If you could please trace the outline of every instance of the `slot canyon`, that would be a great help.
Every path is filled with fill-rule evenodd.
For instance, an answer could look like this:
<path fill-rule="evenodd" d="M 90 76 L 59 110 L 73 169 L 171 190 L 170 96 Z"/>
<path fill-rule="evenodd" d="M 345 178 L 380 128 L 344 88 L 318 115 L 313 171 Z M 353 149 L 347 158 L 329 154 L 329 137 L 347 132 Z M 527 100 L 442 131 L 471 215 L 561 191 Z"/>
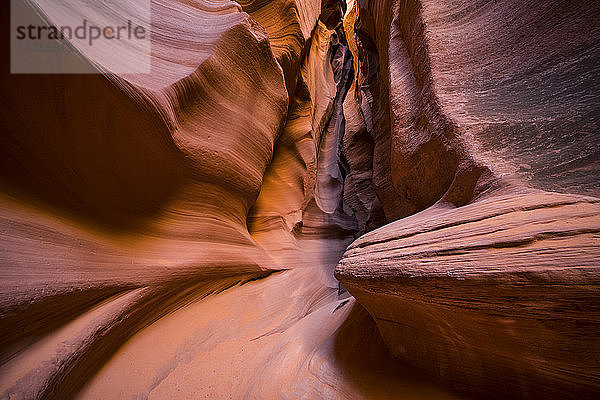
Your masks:
<path fill-rule="evenodd" d="M 56 41 L 70 48 L 63 61 L 82 73 L 15 73 L 14 15 L 17 4 L 41 22 L 62 26 L 82 17 L 100 26 L 108 16 L 141 14 L 140 0 L 14 0 L 3 2 L 0 128 L 0 399 L 533 399 L 600 399 L 600 2 L 584 0 L 149 0 L 151 52 L 133 44 L 123 54 L 73 38 Z M 148 56 L 148 73 L 118 71 L 113 61 L 135 68 Z M 36 66 L 50 65 L 42 57 Z"/>

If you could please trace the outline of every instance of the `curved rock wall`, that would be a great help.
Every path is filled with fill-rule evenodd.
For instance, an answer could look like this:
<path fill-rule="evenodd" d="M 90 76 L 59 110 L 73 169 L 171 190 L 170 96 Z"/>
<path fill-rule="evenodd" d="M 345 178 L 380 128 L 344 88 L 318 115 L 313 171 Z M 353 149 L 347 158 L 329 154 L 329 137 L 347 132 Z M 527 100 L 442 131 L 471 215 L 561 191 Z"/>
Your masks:
<path fill-rule="evenodd" d="M 599 103 L 596 91 L 598 47 L 597 5 L 582 2 L 570 7 L 558 2 L 430 1 L 358 1 L 354 14 L 346 18 L 356 19 L 361 109 L 375 143 L 373 154 L 373 180 L 388 221 L 398 220 L 362 236 L 348 248 L 336 270 L 336 276 L 371 314 L 392 354 L 462 391 L 498 398 L 595 398 L 600 391 L 597 364 L 599 338 L 596 292 L 598 288 L 598 220 L 597 198 L 546 192 L 539 189 L 597 195 L 598 135 L 594 112 Z"/>
<path fill-rule="evenodd" d="M 89 75 L 13 75 L 5 64 L 0 73 L 0 237 L 0 398 L 375 398 L 458 398 L 443 387 L 490 397 L 594 398 L 598 393 L 598 275 L 599 235 L 597 135 L 598 7 L 593 2 L 507 1 L 358 0 L 343 4 L 336 0 L 212 1 L 152 0 L 152 69 L 150 74 L 115 74 L 92 52 L 82 50 L 72 61 L 102 73 Z M 33 1 L 56 24 L 71 16 L 58 13 L 49 0 Z M 1 14 L 6 32 L 10 27 L 8 3 Z M 11 45 L 3 40 L 1 51 L 8 59 Z"/>

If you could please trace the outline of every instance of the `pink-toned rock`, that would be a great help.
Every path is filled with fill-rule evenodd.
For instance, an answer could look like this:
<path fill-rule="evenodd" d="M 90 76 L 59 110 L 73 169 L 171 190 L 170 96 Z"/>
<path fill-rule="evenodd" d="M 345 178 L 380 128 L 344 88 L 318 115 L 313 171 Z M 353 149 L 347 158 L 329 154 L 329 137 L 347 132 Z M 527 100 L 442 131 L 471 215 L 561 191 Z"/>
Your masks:
<path fill-rule="evenodd" d="M 336 270 L 336 276 L 374 317 L 388 347 L 395 356 L 439 378 L 458 389 L 497 398 L 594 398 L 600 390 L 600 372 L 597 361 L 600 356 L 600 310 L 597 298 L 600 280 L 600 199 L 533 191 L 509 192 L 490 196 L 460 208 L 436 206 L 368 233 L 349 246 Z"/>
<path fill-rule="evenodd" d="M 569 6 L 558 1 L 356 0 L 257 0 L 253 1 L 151 0 L 151 73 L 120 73 L 111 60 L 138 67 L 146 55 L 135 45 L 120 57 L 102 46 L 88 47 L 73 38 L 74 56 L 67 61 L 96 75 L 10 75 L 7 62 L 0 72 L 0 398 L 42 399 L 293 398 L 360 399 L 366 398 L 457 399 L 432 379 L 442 380 L 448 387 L 493 397 L 593 398 L 598 392 L 598 200 L 584 195 L 598 195 L 597 113 L 598 109 L 598 9 L 593 1 Z M 102 24 L 108 16 L 140 13 L 139 0 L 127 0 L 100 7 L 101 2 L 70 2 L 66 8 L 51 0 L 32 0 L 37 11 L 57 26 L 87 14 L 91 23 Z M 7 1 L 1 15 L 4 28 L 12 30 Z M 6 60 L 11 56 L 7 33 L 0 49 Z M 578 193 L 574 195 L 545 192 L 539 189 Z"/>

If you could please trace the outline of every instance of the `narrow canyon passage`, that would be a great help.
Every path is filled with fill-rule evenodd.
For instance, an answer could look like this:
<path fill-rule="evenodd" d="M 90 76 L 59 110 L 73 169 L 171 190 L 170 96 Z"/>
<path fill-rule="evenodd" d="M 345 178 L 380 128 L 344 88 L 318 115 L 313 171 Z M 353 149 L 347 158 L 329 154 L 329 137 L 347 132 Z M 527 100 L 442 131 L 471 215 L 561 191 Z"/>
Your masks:
<path fill-rule="evenodd" d="M 288 0 L 246 1 L 160 0 L 96 1 L 14 0 L 3 7 L 3 53 L 12 62 L 2 67 L 0 79 L 0 399 L 513 399 L 596 399 L 600 394 L 600 130 L 600 7 L 593 2 L 462 0 Z M 13 40 L 15 21 L 76 27 L 84 16 L 86 25 L 100 27 L 124 20 L 151 34 L 148 42 L 100 42 L 74 37 L 54 41 L 68 49 L 55 64 L 52 52 L 34 62 L 17 64 L 18 43 Z"/>

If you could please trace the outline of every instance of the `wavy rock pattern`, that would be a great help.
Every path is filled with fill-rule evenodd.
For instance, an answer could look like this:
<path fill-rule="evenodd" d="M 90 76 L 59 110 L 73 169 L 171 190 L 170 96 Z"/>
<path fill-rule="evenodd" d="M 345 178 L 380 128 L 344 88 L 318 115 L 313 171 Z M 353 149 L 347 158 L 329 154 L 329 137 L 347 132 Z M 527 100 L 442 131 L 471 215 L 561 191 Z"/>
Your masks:
<path fill-rule="evenodd" d="M 598 289 L 598 261 L 600 254 L 600 210 L 598 199 L 536 192 L 499 195 L 458 208 L 434 207 L 366 234 L 349 247 L 336 270 L 336 275 L 375 318 L 383 337 L 392 353 L 466 391 L 477 389 L 499 398 L 593 398 L 600 389 L 597 358 L 599 310 L 596 296 Z M 493 394 L 500 385 L 503 393 Z"/>
<path fill-rule="evenodd" d="M 502 2 L 402 1 L 357 1 L 355 11 L 361 109 L 374 142 L 373 181 L 388 221 L 405 217 L 362 236 L 349 246 L 336 270 L 336 276 L 374 318 L 391 354 L 460 390 L 496 398 L 596 398 L 600 392 L 598 316 L 598 224 L 600 217 L 596 198 L 544 192 L 536 188 L 597 195 L 597 131 L 592 113 L 599 103 L 594 90 L 599 47 L 591 38 L 599 36 L 591 19 L 599 16 L 598 7 L 586 3 L 567 10 L 562 4 L 550 1 L 534 5 L 526 1 Z"/>
<path fill-rule="evenodd" d="M 0 398 L 144 398 L 459 398 L 432 380 L 463 392 L 498 395 L 499 384 L 514 398 L 595 398 L 600 390 L 598 312 L 599 199 L 597 138 L 599 8 L 591 1 L 571 7 L 556 1 L 509 1 L 357 0 L 346 4 L 336 0 L 210 1 L 152 0 L 152 69 L 150 74 L 114 74 L 94 52 L 82 49 L 71 61 L 101 73 L 89 75 L 11 75 L 6 64 L 0 74 L 0 254 Z M 57 26 L 82 10 L 71 8 L 72 15 L 60 14 L 49 0 L 32 1 Z M 114 12 L 134 11 L 134 2 L 124 2 Z M 10 29 L 8 3 L 2 11 L 3 26 Z M 1 52 L 9 58 L 10 44 L 3 40 Z"/>

